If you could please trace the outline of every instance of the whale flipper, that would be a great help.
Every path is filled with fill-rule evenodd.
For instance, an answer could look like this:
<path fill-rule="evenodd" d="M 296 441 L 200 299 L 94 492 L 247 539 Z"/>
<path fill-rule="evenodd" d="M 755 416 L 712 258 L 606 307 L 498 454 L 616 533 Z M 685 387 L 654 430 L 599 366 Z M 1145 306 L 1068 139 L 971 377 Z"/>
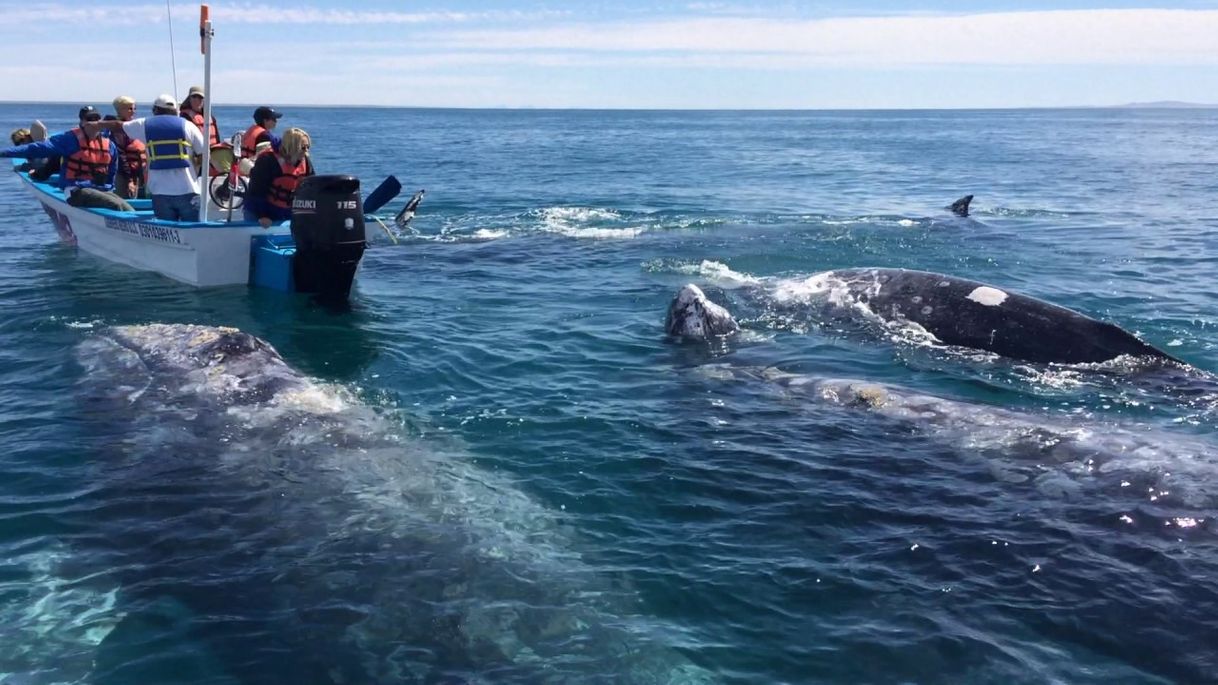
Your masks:
<path fill-rule="evenodd" d="M 416 211 L 424 196 L 425 190 L 418 190 L 395 217 L 394 221 L 396 226 L 400 228 L 406 228 L 410 221 L 414 218 Z"/>
<path fill-rule="evenodd" d="M 974 195 L 970 194 L 957 200 L 951 204 L 949 208 L 951 212 L 957 216 L 964 217 L 969 217 L 969 207 Z"/>

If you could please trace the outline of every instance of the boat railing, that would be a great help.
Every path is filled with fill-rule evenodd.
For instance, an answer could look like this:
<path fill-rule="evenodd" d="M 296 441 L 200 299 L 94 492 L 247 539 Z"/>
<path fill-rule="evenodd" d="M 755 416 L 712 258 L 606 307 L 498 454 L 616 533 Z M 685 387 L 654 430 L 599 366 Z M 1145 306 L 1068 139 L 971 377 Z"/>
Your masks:
<path fill-rule="evenodd" d="M 184 222 L 159 219 L 153 215 L 151 199 L 131 199 L 126 201 L 133 207 L 133 211 L 78 207 L 81 211 L 86 211 L 102 217 L 184 229 L 246 228 L 258 226 L 257 221 L 235 220 L 230 221 L 214 220 L 206 222 Z M 58 184 L 59 174 L 54 174 L 44 180 L 37 180 L 29 178 L 28 172 L 18 172 L 23 180 L 53 199 L 66 204 L 67 198 Z"/>

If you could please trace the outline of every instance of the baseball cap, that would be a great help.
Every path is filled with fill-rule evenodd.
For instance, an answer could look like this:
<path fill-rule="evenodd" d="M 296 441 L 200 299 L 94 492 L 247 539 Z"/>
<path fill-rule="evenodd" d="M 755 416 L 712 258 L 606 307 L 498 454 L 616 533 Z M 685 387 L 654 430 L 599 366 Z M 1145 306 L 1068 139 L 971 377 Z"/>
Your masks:
<path fill-rule="evenodd" d="M 255 123 L 260 123 L 268 119 L 273 119 L 277 120 L 283 116 L 282 112 L 277 111 L 270 107 L 264 106 L 260 106 L 255 111 L 253 116 Z"/>
<path fill-rule="evenodd" d="M 80 108 L 78 116 L 80 121 L 97 121 L 101 120 L 102 116 L 92 105 L 87 105 Z"/>
<path fill-rule="evenodd" d="M 159 108 L 172 109 L 177 110 L 177 103 L 173 96 L 168 94 L 161 94 L 154 100 L 154 107 Z"/>
<path fill-rule="evenodd" d="M 194 95 L 204 96 L 204 90 L 202 86 L 196 86 L 198 85 L 189 87 L 188 98 Z"/>

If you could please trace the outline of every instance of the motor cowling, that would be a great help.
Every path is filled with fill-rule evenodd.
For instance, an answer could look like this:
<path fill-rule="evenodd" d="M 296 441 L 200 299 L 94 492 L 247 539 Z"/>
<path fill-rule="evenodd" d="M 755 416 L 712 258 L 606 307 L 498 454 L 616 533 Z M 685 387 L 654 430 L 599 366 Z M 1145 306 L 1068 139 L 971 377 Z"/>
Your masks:
<path fill-rule="evenodd" d="M 364 215 L 358 177 L 347 175 L 315 175 L 301 179 L 295 191 L 292 208 L 291 230 L 296 246 L 293 273 L 297 292 L 315 293 L 322 299 L 346 300 L 357 269 L 366 246 Z"/>

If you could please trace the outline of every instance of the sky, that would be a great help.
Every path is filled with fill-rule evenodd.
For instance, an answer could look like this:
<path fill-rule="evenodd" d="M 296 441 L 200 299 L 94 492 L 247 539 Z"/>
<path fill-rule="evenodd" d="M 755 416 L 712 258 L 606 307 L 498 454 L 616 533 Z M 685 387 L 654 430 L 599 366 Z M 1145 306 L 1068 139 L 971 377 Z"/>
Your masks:
<path fill-rule="evenodd" d="M 953 108 L 1096 106 L 1167 100 L 1218 103 L 1218 2 L 1087 1 L 963 2 L 829 1 L 631 0 L 574 2 L 569 0 L 298 0 L 282 2 L 210 2 L 214 33 L 211 94 L 216 104 L 339 105 L 499 108 L 792 109 Z M 199 4 L 103 0 L 56 2 L 0 0 L 0 101 L 108 102 L 123 93 L 145 104 L 164 91 L 182 96 L 191 84 L 202 84 L 203 60 L 198 49 Z"/>

